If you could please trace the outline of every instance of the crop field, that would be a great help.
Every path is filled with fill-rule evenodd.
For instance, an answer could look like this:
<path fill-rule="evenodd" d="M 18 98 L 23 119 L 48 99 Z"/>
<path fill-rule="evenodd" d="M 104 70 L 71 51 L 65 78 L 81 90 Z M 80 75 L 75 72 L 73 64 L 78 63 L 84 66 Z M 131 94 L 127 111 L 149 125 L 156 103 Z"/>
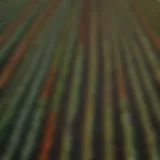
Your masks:
<path fill-rule="evenodd" d="M 160 160 L 160 43 L 160 39 L 154 36 L 160 34 L 159 29 L 159 20 L 160 9 L 158 1 L 144 0 L 135 0 L 136 8 L 134 13 L 129 0 L 18 0 L 10 0 L 4 1 L 0 0 L 0 5 L 0 160 Z M 154 30 L 155 35 L 150 31 Z"/>

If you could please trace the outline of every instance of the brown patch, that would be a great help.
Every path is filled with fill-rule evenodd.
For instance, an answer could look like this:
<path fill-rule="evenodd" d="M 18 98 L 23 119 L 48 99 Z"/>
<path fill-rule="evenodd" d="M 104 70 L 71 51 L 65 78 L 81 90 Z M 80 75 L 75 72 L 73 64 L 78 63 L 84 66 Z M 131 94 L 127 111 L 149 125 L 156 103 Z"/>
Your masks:
<path fill-rule="evenodd" d="M 87 36 L 85 35 L 87 35 L 88 21 L 88 16 L 89 10 L 90 0 L 85 0 L 84 3 L 83 10 L 83 14 L 82 15 L 80 29 L 78 37 L 79 38 L 78 41 L 79 39 L 78 43 L 81 44 L 85 42 L 83 41 L 85 41 Z"/>
<path fill-rule="evenodd" d="M 3 36 L 0 35 L 0 42 L 3 41 Z"/>
<path fill-rule="evenodd" d="M 46 126 L 44 136 L 42 143 L 42 147 L 41 147 L 38 159 L 41 160 L 48 160 L 49 158 L 49 152 L 53 143 L 54 143 L 54 136 L 56 125 L 55 120 L 56 122 L 57 117 L 57 113 L 53 112 L 51 112 L 49 116 L 49 118 L 46 124 Z"/>
<path fill-rule="evenodd" d="M 44 87 L 42 88 L 41 97 L 42 98 L 48 98 L 48 97 L 52 92 L 52 85 L 53 85 L 55 81 L 56 71 L 52 68 L 48 75 L 47 76 Z"/>

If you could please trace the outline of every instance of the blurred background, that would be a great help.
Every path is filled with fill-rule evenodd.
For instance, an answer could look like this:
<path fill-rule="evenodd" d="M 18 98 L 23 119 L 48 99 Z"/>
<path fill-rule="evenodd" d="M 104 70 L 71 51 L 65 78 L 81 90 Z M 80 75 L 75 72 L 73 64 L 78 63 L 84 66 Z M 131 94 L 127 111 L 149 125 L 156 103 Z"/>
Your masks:
<path fill-rule="evenodd" d="M 0 0 L 0 160 L 160 160 L 160 0 L 154 0 L 44 0 Z"/>

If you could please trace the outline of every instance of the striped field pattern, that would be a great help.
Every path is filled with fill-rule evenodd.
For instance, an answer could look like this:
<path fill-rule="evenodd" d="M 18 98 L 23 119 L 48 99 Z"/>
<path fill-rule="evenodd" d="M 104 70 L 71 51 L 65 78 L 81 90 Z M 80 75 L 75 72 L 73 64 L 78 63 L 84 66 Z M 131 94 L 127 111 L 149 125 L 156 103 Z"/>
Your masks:
<path fill-rule="evenodd" d="M 137 6 L 128 0 L 25 0 L 15 0 L 15 4 L 10 0 L 1 3 L 8 5 L 9 11 L 1 10 L 0 17 L 0 160 L 160 160 L 160 47 L 160 39 L 155 33 L 150 25 Z"/>

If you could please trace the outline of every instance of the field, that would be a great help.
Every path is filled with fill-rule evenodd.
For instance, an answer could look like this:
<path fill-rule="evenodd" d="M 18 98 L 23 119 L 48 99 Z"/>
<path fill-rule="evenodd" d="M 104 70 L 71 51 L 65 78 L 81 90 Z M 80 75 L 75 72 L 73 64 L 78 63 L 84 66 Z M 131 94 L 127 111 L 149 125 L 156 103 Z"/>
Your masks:
<path fill-rule="evenodd" d="M 8 0 L 0 2 L 0 19 L 1 23 L 0 30 L 0 160 L 160 160 L 160 70 L 160 55 L 152 40 L 156 39 L 157 44 L 159 43 L 154 34 L 148 31 L 143 24 L 144 20 L 137 10 L 131 13 L 131 8 L 127 0 L 40 0 Z M 159 26 L 159 17 L 160 9 L 158 1 L 140 0 L 136 0 L 135 4 L 142 12 L 149 22 L 156 34 L 160 35 Z"/>

